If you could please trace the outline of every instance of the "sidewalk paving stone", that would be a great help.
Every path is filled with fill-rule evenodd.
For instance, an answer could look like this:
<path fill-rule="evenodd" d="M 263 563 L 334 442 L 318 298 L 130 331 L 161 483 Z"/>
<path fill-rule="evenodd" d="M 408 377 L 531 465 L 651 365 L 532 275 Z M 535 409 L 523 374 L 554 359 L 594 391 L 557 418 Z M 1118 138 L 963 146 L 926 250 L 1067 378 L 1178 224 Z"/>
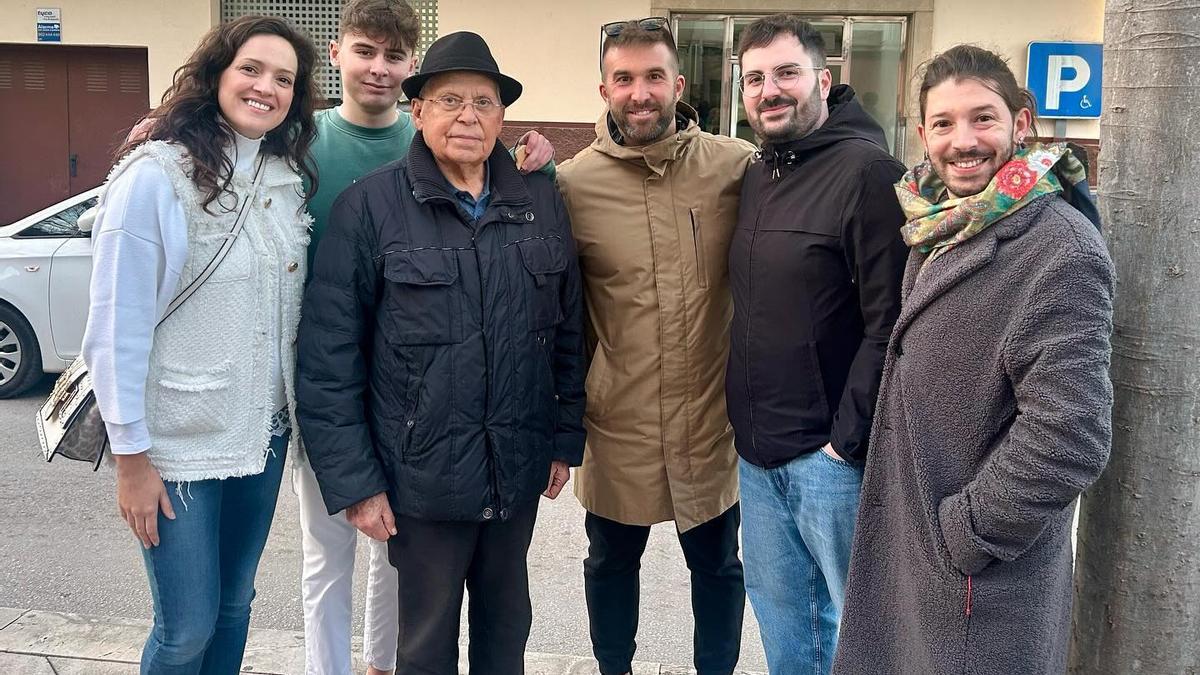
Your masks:
<path fill-rule="evenodd" d="M 2 629 L 17 619 L 28 610 L 23 609 L 0 607 L 0 629 Z"/>
<path fill-rule="evenodd" d="M 56 675 L 50 663 L 45 657 L 32 655 L 11 654 L 0 652 L 0 673 L 7 675 Z"/>
<path fill-rule="evenodd" d="M 0 672 L 4 675 L 136 675 L 142 646 L 150 623 L 140 620 L 0 607 Z M 303 672 L 304 648 L 302 632 L 264 629 L 251 629 L 241 672 L 247 675 L 297 675 Z M 526 658 L 526 675 L 599 675 L 596 663 L 592 658 L 528 652 Z M 695 671 L 685 666 L 668 666 L 655 663 L 634 662 L 635 675 L 693 675 Z M 460 650 L 460 673 L 467 673 L 466 649 L 464 644 Z M 355 665 L 360 671 L 365 669 L 359 661 L 360 645 L 355 640 Z M 747 671 L 738 671 L 738 675 L 756 675 Z"/>
<path fill-rule="evenodd" d="M 147 622 L 127 619 L 30 610 L 0 631 L 0 651 L 88 659 L 102 661 L 137 662 L 147 633 Z"/>
<path fill-rule="evenodd" d="M 49 660 L 53 667 L 56 675 L 139 675 L 139 665 L 135 663 L 124 663 L 50 657 Z"/>

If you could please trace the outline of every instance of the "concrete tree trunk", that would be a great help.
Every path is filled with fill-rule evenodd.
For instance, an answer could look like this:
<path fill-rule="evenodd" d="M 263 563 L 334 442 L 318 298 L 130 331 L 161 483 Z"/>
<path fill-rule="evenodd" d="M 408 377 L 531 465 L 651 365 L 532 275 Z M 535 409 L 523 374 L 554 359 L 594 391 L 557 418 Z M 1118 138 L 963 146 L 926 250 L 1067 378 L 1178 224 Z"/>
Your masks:
<path fill-rule="evenodd" d="M 1100 207 L 1109 248 L 1118 270 L 1111 374 L 1115 390 L 1113 455 L 1103 477 L 1083 498 L 1077 547 L 1071 671 L 1072 675 L 1200 674 L 1200 0 L 1108 0 L 1105 10 L 1104 109 L 1101 120 Z"/>

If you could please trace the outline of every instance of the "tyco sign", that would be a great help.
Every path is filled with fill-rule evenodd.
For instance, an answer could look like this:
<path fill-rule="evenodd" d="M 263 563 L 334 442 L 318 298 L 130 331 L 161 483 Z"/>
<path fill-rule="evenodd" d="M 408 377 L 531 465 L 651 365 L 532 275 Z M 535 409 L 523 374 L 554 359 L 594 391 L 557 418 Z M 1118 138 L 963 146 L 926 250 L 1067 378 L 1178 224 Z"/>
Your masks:
<path fill-rule="evenodd" d="M 1101 113 L 1102 71 L 1102 43 L 1062 42 L 1030 42 L 1028 49 L 1026 86 L 1033 92 L 1038 104 L 1037 115 L 1047 118 L 1099 118 Z"/>
<path fill-rule="evenodd" d="M 61 8 L 36 8 L 36 33 L 38 42 L 61 42 Z"/>

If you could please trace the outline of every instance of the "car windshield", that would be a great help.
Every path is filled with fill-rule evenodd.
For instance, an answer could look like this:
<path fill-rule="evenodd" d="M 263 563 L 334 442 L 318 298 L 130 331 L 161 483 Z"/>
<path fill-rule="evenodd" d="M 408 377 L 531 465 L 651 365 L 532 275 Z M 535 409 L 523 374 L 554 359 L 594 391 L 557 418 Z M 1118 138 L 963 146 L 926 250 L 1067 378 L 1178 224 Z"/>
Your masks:
<path fill-rule="evenodd" d="M 81 232 L 78 227 L 78 219 L 82 213 L 97 204 L 97 197 L 91 197 L 54 214 L 21 231 L 17 237 L 75 237 L 88 236 Z"/>

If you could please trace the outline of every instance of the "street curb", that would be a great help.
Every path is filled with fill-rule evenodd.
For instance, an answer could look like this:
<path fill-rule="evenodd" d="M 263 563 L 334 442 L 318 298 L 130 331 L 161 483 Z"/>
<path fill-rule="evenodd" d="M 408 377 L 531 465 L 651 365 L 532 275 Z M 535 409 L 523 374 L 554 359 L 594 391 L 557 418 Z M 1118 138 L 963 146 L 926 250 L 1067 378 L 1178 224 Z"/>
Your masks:
<path fill-rule="evenodd" d="M 148 621 L 104 616 L 0 607 L 0 672 L 11 675 L 136 675 L 141 649 L 150 625 Z M 251 629 L 241 672 L 250 675 L 302 675 L 304 662 L 303 632 L 266 629 Z M 526 652 L 526 675 L 597 675 L 595 660 L 586 657 L 532 652 Z M 689 675 L 695 672 L 691 667 L 644 662 L 634 662 L 635 675 Z M 466 673 L 466 649 L 460 649 L 460 673 Z M 355 668 L 362 673 L 366 668 L 355 658 Z M 747 671 L 737 671 L 737 675 L 764 675 Z"/>

